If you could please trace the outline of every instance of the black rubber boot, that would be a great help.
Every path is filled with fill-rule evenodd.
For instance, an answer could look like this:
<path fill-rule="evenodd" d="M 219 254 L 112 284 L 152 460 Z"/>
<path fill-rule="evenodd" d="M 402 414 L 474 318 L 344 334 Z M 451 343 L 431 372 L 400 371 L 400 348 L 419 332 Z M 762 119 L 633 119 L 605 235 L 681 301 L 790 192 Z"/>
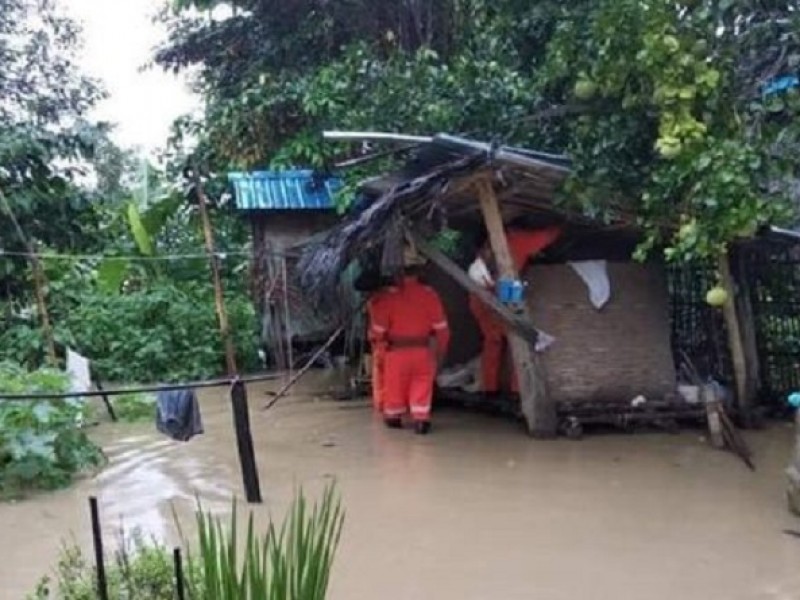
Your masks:
<path fill-rule="evenodd" d="M 415 424 L 415 430 L 416 434 L 421 435 L 426 435 L 430 432 L 431 428 L 431 423 L 428 421 L 420 421 Z"/>
<path fill-rule="evenodd" d="M 402 429 L 402 418 L 384 418 L 384 422 L 387 427 L 391 429 Z"/>

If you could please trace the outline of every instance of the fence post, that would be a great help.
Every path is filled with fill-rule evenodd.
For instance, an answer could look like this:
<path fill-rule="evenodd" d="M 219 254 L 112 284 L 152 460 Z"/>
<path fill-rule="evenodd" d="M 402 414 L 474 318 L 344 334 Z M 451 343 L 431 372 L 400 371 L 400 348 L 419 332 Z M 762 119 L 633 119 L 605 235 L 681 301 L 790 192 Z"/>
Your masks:
<path fill-rule="evenodd" d="M 173 551 L 173 559 L 176 594 L 177 600 L 186 600 L 183 570 L 183 563 L 181 549 L 177 547 Z"/>
<path fill-rule="evenodd" d="M 255 456 L 251 431 L 246 386 L 242 381 L 237 379 L 233 383 L 231 389 L 231 398 L 239 459 L 246 496 L 248 503 L 261 503 L 262 499 L 258 471 Z"/>
<path fill-rule="evenodd" d="M 90 506 L 93 540 L 96 561 L 97 581 L 97 591 L 99 600 L 109 600 L 105 567 L 101 525 L 99 516 L 98 499 L 93 496 L 89 498 Z"/>

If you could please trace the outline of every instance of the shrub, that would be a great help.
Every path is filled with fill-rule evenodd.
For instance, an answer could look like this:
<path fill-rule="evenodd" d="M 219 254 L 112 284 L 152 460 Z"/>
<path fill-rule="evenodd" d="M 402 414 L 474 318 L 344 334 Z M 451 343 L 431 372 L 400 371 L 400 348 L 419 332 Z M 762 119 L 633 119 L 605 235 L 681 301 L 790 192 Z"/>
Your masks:
<path fill-rule="evenodd" d="M 237 528 L 237 510 L 234 502 L 230 521 L 226 526 L 221 519 L 203 511 L 199 504 L 196 514 L 197 538 L 188 553 L 184 570 L 187 598 L 196 600 L 324 600 L 344 518 L 340 501 L 332 484 L 325 489 L 320 502 L 310 507 L 302 491 L 296 496 L 282 525 L 277 528 L 271 519 L 264 534 L 256 532 L 252 512 L 249 518 L 245 540 L 240 540 Z M 155 540 L 146 541 L 141 534 L 135 533 L 130 541 L 123 540 L 106 570 L 110 597 L 149 600 L 173 600 L 175 596 L 172 552 Z M 44 577 L 28 600 L 95 600 L 96 577 L 93 565 L 86 560 L 80 548 L 73 544 L 63 548 L 54 579 Z"/>
<path fill-rule="evenodd" d="M 125 382 L 175 381 L 197 379 L 219 375 L 224 371 L 224 357 L 210 285 L 187 285 L 179 287 L 167 281 L 127 293 L 111 295 L 88 290 L 79 304 L 63 315 L 58 325 L 61 338 L 67 340 L 83 354 L 92 359 L 99 375 L 106 380 Z M 225 298 L 231 329 L 239 355 L 240 369 L 245 370 L 257 367 L 257 341 L 254 309 L 246 297 L 232 294 Z"/>
<path fill-rule="evenodd" d="M 18 495 L 30 489 L 53 489 L 68 485 L 76 475 L 102 462 L 102 453 L 99 447 L 91 442 L 82 428 L 89 416 L 87 402 L 79 399 L 54 399 L 33 401 L 0 401 L 0 495 L 5 497 Z M 0 365 L 0 393 L 15 394 L 25 393 L 40 394 L 65 392 L 69 386 L 66 374 L 50 369 L 28 372 L 13 363 L 3 361 Z"/>
<path fill-rule="evenodd" d="M 174 570 L 171 552 L 162 544 L 154 540 L 146 540 L 140 532 L 136 531 L 129 538 L 123 537 L 111 563 L 107 565 L 107 579 L 110 598 L 124 598 L 132 600 L 174 600 Z M 72 542 L 62 548 L 54 578 L 43 577 L 33 594 L 29 595 L 29 600 L 43 600 L 53 598 L 65 600 L 97 600 L 96 588 L 97 582 L 93 563 L 88 560 L 79 546 Z M 192 589 L 197 589 L 197 584 L 192 582 L 199 579 L 197 573 L 189 570 L 184 573 L 188 583 Z"/>
<path fill-rule="evenodd" d="M 51 295 L 51 314 L 57 339 L 91 359 L 97 375 L 104 380 L 124 383 L 137 382 L 169 382 L 202 379 L 225 373 L 224 353 L 217 322 L 212 287 L 207 283 L 158 280 L 122 293 L 107 293 L 86 281 L 59 282 L 60 295 Z M 39 366 L 45 355 L 43 337 L 34 313 L 23 319 L 0 315 L 0 360 L 10 360 L 31 366 Z M 225 301 L 240 370 L 244 372 L 259 369 L 258 348 L 258 327 L 254 308 L 246 293 L 229 288 Z"/>

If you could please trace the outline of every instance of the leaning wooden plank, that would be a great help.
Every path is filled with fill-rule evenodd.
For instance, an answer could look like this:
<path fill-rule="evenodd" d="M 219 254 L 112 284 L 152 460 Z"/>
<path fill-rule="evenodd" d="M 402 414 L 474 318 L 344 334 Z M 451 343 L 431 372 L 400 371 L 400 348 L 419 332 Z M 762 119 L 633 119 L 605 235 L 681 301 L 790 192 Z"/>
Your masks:
<path fill-rule="evenodd" d="M 752 452 L 744 438 L 735 426 L 726 413 L 724 408 L 720 403 L 719 410 L 719 414 L 723 433 L 728 446 L 734 453 L 738 455 L 751 470 L 755 471 L 755 465 L 752 458 Z"/>
<path fill-rule="evenodd" d="M 549 396 L 543 372 L 533 347 L 513 332 L 509 337 L 509 342 L 518 380 L 522 410 L 527 422 L 529 431 L 535 438 L 554 438 L 557 433 L 557 419 L 556 406 Z M 517 279 L 518 274 L 509 248 L 498 200 L 490 180 L 485 179 L 477 183 L 476 188 L 491 246 L 501 277 Z M 517 311 L 526 321 L 530 322 L 530 316 L 527 305 L 524 301 Z"/>
<path fill-rule="evenodd" d="M 409 231 L 409 235 L 418 251 L 448 275 L 467 292 L 478 296 L 485 305 L 512 330 L 533 347 L 534 347 L 538 337 L 538 332 L 532 324 L 514 313 L 501 303 L 497 298 L 475 283 L 464 270 L 443 253 L 419 235 Z"/>

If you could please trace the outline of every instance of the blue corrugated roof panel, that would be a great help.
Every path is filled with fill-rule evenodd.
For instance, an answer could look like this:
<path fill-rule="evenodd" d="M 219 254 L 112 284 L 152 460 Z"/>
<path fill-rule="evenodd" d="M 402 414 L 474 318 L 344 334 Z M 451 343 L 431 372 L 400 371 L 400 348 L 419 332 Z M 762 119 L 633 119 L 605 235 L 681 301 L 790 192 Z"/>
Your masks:
<path fill-rule="evenodd" d="M 322 176 L 310 170 L 288 170 L 284 171 L 274 171 L 234 172 L 227 175 L 234 188 L 236 207 L 241 210 L 325 210 L 334 208 L 334 194 L 343 185 L 339 178 Z"/>

